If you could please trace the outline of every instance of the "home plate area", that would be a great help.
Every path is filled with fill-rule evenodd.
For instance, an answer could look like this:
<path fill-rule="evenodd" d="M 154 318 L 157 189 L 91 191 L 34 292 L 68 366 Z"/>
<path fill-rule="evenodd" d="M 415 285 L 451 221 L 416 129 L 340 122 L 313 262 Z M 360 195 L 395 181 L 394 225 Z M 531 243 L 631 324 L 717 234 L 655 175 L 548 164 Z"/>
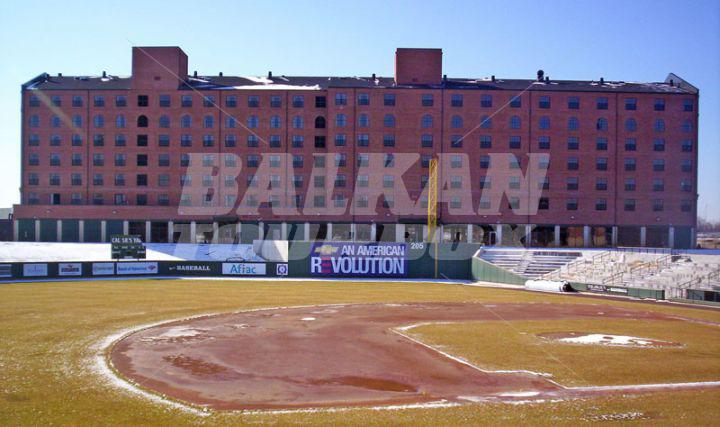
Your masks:
<path fill-rule="evenodd" d="M 118 374 L 132 383 L 173 400 L 217 410 L 279 410 L 362 406 L 383 407 L 398 405 L 458 404 L 485 401 L 519 401 L 572 398 L 603 394 L 642 392 L 682 387 L 718 387 L 718 383 L 700 383 L 589 387 L 563 387 L 544 374 L 525 371 L 488 371 L 410 337 L 407 332 L 415 326 L 445 322 L 579 319 L 598 318 L 597 306 L 586 304 L 556 304 L 409 303 L 405 304 L 358 304 L 264 309 L 192 318 L 141 329 L 124 336 L 109 348 L 107 358 Z M 549 339 L 570 345 L 625 345 L 654 347 L 680 345 L 648 338 L 603 335 L 601 331 L 545 334 L 537 339 Z M 615 307 L 603 307 L 602 318 L 683 321 L 675 316 Z"/>

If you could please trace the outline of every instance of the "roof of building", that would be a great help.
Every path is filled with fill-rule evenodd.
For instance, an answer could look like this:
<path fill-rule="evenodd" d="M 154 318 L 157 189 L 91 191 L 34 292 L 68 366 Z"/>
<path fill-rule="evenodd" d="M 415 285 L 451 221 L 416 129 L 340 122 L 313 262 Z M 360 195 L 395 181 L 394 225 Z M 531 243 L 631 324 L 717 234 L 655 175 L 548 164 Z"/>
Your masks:
<path fill-rule="evenodd" d="M 294 76 L 253 77 L 233 76 L 188 76 L 180 89 L 213 90 L 322 90 L 330 88 L 407 88 L 477 90 L 501 90 L 522 91 L 526 89 L 534 91 L 612 92 L 657 93 L 680 94 L 696 94 L 699 90 L 679 77 L 671 73 L 664 82 L 587 81 L 573 80 L 550 80 L 483 78 L 478 79 L 466 78 L 444 78 L 440 85 L 397 85 L 393 77 L 328 77 Z M 54 76 L 44 73 L 22 85 L 25 90 L 126 90 L 131 88 L 131 77 L 103 76 Z"/>

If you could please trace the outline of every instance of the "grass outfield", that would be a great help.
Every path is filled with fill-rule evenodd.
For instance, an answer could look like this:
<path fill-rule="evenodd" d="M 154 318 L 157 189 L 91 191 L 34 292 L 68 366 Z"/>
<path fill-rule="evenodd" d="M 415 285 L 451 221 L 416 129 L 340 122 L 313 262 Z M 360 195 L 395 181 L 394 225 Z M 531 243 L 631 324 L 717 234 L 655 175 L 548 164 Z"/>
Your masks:
<path fill-rule="evenodd" d="M 489 302 L 541 302 L 605 304 L 657 311 L 720 322 L 720 311 L 513 291 L 509 290 L 421 283 L 290 282 L 165 280 L 141 280 L 7 284 L 0 285 L 0 423 L 7 425 L 69 424 L 112 425 L 164 425 L 264 423 L 285 424 L 418 424 L 450 425 L 488 423 L 574 424 L 578 422 L 631 419 L 680 424 L 713 424 L 720 416 L 720 391 L 682 391 L 526 405 L 481 404 L 450 408 L 387 411 L 359 410 L 331 413 L 257 414 L 215 413 L 202 417 L 157 404 L 114 388 L 92 370 L 93 346 L 107 336 L 123 329 L 143 324 L 204 313 L 225 312 L 249 308 L 334 303 L 436 301 Z M 458 325 L 431 326 L 411 332 L 428 335 L 424 338 L 481 365 L 504 366 L 500 363 L 530 363 L 538 370 L 552 371 L 559 377 L 574 381 L 593 383 L 593 370 L 583 371 L 583 379 L 564 373 L 546 357 L 539 363 L 531 345 L 525 359 L 506 349 L 525 347 L 518 333 L 496 333 L 499 352 L 488 350 L 487 327 L 475 321 L 461 329 Z M 675 381 L 669 372 L 688 364 L 687 380 L 710 379 L 717 370 L 717 332 L 689 325 L 687 334 L 663 327 L 632 322 L 622 325 L 604 321 L 596 325 L 620 328 L 624 334 L 691 343 L 686 354 L 661 359 L 650 357 L 640 377 Z M 561 355 L 579 363 L 604 364 L 615 373 L 605 381 L 614 384 L 631 354 L 618 349 L 571 346 L 575 353 Z M 565 325 L 548 325 L 541 322 L 513 322 L 518 330 L 535 333 L 548 326 L 553 331 L 565 329 Z M 568 330 L 594 332 L 595 324 L 576 326 Z M 704 348 L 697 347 L 703 334 L 708 334 L 716 343 L 706 342 Z M 618 356 L 603 354 L 606 350 L 619 351 Z M 636 352 L 651 354 L 659 353 L 648 349 Z M 503 322 L 494 322 L 501 329 Z"/>

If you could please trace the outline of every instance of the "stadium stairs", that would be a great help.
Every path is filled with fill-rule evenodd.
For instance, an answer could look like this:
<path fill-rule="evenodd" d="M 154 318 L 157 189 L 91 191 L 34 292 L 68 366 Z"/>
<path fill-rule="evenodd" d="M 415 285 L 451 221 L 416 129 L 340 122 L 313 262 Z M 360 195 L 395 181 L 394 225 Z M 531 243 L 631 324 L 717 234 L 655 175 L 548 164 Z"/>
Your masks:
<path fill-rule="evenodd" d="M 582 252 L 564 251 L 519 250 L 499 250 L 491 249 L 481 251 L 480 258 L 501 268 L 531 279 L 535 278 L 539 278 L 559 269 L 564 266 L 582 256 Z"/>

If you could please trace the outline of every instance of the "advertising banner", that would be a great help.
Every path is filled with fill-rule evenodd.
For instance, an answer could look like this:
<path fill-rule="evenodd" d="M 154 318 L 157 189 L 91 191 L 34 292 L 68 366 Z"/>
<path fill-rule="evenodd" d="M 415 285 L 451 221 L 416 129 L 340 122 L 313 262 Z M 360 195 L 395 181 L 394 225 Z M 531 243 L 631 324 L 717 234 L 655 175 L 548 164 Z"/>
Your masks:
<path fill-rule="evenodd" d="M 262 263 L 222 263 L 222 275 L 243 275 L 247 276 L 258 275 L 266 275 L 266 264 Z"/>
<path fill-rule="evenodd" d="M 82 263 L 58 263 L 58 276 L 78 276 L 82 275 Z"/>
<path fill-rule="evenodd" d="M 184 276 L 215 276 L 220 275 L 221 271 L 220 264 L 215 262 L 197 262 L 187 261 L 189 262 L 165 263 L 161 263 L 160 267 L 162 274 Z"/>
<path fill-rule="evenodd" d="M 116 264 L 116 266 L 118 275 L 150 274 L 158 274 L 158 262 L 120 262 Z"/>
<path fill-rule="evenodd" d="M 23 264 L 23 274 L 25 277 L 29 277 L 48 276 L 48 264 L 44 263 L 40 264 Z"/>
<path fill-rule="evenodd" d="M 378 277 L 406 277 L 408 272 L 407 247 L 406 243 L 388 243 L 378 242 L 364 243 L 342 242 L 313 243 L 310 260 L 310 269 L 311 275 L 329 276 Z"/>
<path fill-rule="evenodd" d="M 92 275 L 115 275 L 115 268 L 114 263 L 110 262 L 105 263 L 92 263 Z"/>
<path fill-rule="evenodd" d="M 0 278 L 7 278 L 12 277 L 12 265 L 10 264 L 0 264 Z"/>

